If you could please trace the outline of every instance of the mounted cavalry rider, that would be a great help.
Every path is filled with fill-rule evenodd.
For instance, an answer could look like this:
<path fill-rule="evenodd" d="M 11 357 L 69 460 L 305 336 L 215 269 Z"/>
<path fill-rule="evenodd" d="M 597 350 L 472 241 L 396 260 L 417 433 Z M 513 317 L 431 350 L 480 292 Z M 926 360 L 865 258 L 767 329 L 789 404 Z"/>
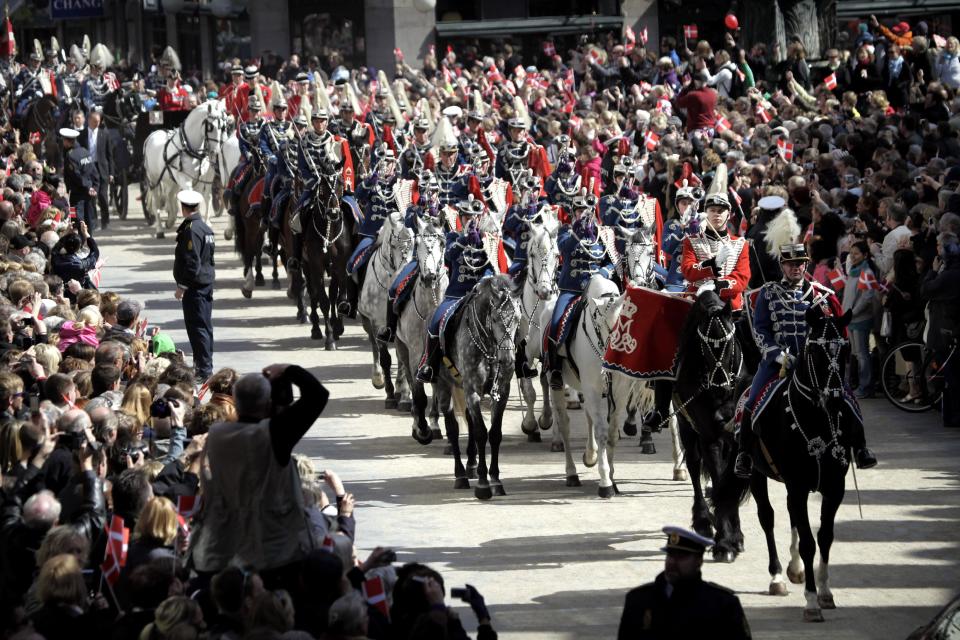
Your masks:
<path fill-rule="evenodd" d="M 372 154 L 376 144 L 376 137 L 374 129 L 370 124 L 356 120 L 360 106 L 356 102 L 356 98 L 346 76 L 341 76 L 334 81 L 340 93 L 339 121 L 330 125 L 333 133 L 343 138 L 348 142 L 353 158 L 354 171 L 366 173 L 364 169 L 372 164 Z"/>
<path fill-rule="evenodd" d="M 231 81 L 221 89 L 219 97 L 224 100 L 226 112 L 234 117 L 238 122 L 242 120 L 242 116 L 239 97 L 241 89 L 245 84 L 243 77 L 244 73 L 243 67 L 239 65 L 234 65 L 231 69 Z"/>
<path fill-rule="evenodd" d="M 518 178 L 520 173 L 525 169 L 531 169 L 535 175 L 545 181 L 550 174 L 551 169 L 543 147 L 536 144 L 528 134 L 526 122 L 520 117 L 509 118 L 507 126 L 508 139 L 502 147 L 497 159 L 495 175 L 513 182 Z"/>
<path fill-rule="evenodd" d="M 26 65 L 22 67 L 20 71 L 13 80 L 13 94 L 16 101 L 15 115 L 18 119 L 26 115 L 27 108 L 33 101 L 42 97 L 46 92 L 41 77 L 45 72 L 41 69 L 42 55 L 38 52 L 31 52 Z"/>
<path fill-rule="evenodd" d="M 513 201 L 513 189 L 510 182 L 502 178 L 494 177 L 491 172 L 491 162 L 489 154 L 479 144 L 470 143 L 468 150 L 468 156 L 473 175 L 468 184 L 468 188 L 490 211 L 495 213 L 497 219 L 502 220 Z"/>
<path fill-rule="evenodd" d="M 230 204 L 230 213 L 236 213 L 239 198 L 255 171 L 262 170 L 263 158 L 260 157 L 259 142 L 260 132 L 264 122 L 261 117 L 262 105 L 258 99 L 254 98 L 247 106 L 250 116 L 250 120 L 238 122 L 237 135 L 241 159 L 231 178 L 225 191 L 225 198 Z"/>
<path fill-rule="evenodd" d="M 281 95 L 273 104 L 274 119 L 267 121 L 261 128 L 258 144 L 262 157 L 266 164 L 266 171 L 264 180 L 263 199 L 261 211 L 265 213 L 270 212 L 274 194 L 275 181 L 279 169 L 279 165 L 283 160 L 281 153 L 281 146 L 282 142 L 291 138 L 293 134 L 290 122 L 284 119 L 287 106 Z"/>
<path fill-rule="evenodd" d="M 69 54 L 66 59 L 64 70 L 59 76 L 58 81 L 58 90 L 61 103 L 71 100 L 80 100 L 82 96 L 83 86 L 83 69 L 87 63 L 86 57 L 81 48 L 74 44 L 70 47 Z"/>
<path fill-rule="evenodd" d="M 576 152 L 572 146 L 569 136 L 561 135 L 555 140 L 559 150 L 556 167 L 552 173 L 545 181 L 544 188 L 550 204 L 560 206 L 560 221 L 568 221 L 572 216 L 572 200 L 580 193 L 582 177 L 575 169 Z"/>
<path fill-rule="evenodd" d="M 299 115 L 303 115 L 306 119 L 310 118 L 313 111 L 310 96 L 308 92 L 310 87 L 308 75 L 304 72 L 299 72 L 295 78 L 295 91 L 288 101 L 287 119 L 293 120 Z"/>
<path fill-rule="evenodd" d="M 404 225 L 418 234 L 420 224 L 431 222 L 442 230 L 445 224 L 439 200 L 439 184 L 432 172 L 424 171 L 418 181 L 419 197 L 415 203 L 410 205 L 405 212 Z M 415 250 L 411 261 L 401 269 L 388 290 L 387 324 L 378 331 L 377 339 L 388 344 L 393 342 L 400 313 L 404 304 L 413 292 L 419 272 L 419 266 Z"/>
<path fill-rule="evenodd" d="M 401 167 L 404 175 L 410 175 L 411 168 L 415 165 L 419 164 L 421 170 L 434 170 L 437 160 L 429 137 L 429 133 L 431 128 L 430 121 L 426 118 L 421 117 L 413 123 L 413 136 L 401 158 Z"/>
<path fill-rule="evenodd" d="M 680 272 L 688 283 L 687 292 L 697 294 L 703 286 L 715 289 L 721 300 L 729 302 L 735 314 L 742 308 L 742 295 L 750 278 L 748 246 L 745 241 L 729 232 L 727 226 L 731 208 L 726 192 L 726 165 L 720 163 L 705 202 L 705 224 L 695 226 L 683 240 Z"/>
<path fill-rule="evenodd" d="M 434 171 L 440 187 L 439 199 L 441 204 L 445 206 L 454 206 L 465 199 L 469 193 L 470 175 L 468 168 L 464 165 L 459 163 L 459 146 L 455 140 L 445 140 L 439 150 L 440 160 Z"/>
<path fill-rule="evenodd" d="M 511 206 L 508 210 L 503 223 L 504 243 L 513 248 L 513 256 L 508 273 L 518 279 L 526 267 L 528 254 L 527 247 L 530 236 L 530 225 L 535 223 L 540 217 L 542 207 L 547 204 L 546 199 L 541 197 L 542 192 L 540 178 L 528 173 L 515 187 L 520 193 L 519 201 Z"/>
<path fill-rule="evenodd" d="M 686 290 L 686 283 L 680 270 L 683 250 L 683 241 L 691 225 L 699 216 L 698 209 L 700 200 L 704 197 L 703 189 L 697 186 L 688 186 L 684 180 L 683 186 L 678 189 L 675 195 L 675 215 L 669 219 L 665 225 L 662 243 L 663 252 L 668 263 L 665 287 L 667 291 L 678 293 Z"/>
<path fill-rule="evenodd" d="M 576 304 L 593 276 L 600 275 L 609 279 L 615 269 L 606 247 L 600 239 L 596 218 L 597 214 L 597 197 L 582 190 L 580 195 L 573 199 L 573 222 L 561 228 L 558 240 L 562 269 L 558 280 L 559 294 L 548 332 L 545 337 L 545 366 L 550 369 L 550 386 L 555 389 L 563 389 L 562 371 L 564 362 L 559 353 L 571 331 L 571 318 Z"/>
<path fill-rule="evenodd" d="M 271 91 L 269 86 L 261 85 L 259 68 L 253 64 L 245 68 L 243 74 L 244 80 L 244 84 L 237 89 L 235 109 L 239 111 L 241 121 L 246 122 L 253 116 L 249 107 L 254 97 L 256 97 L 261 101 L 262 109 L 265 105 L 270 104 L 271 96 Z"/>
<path fill-rule="evenodd" d="M 493 275 L 494 270 L 484 246 L 479 217 L 484 213 L 484 205 L 471 196 L 457 205 L 460 230 L 448 232 L 446 239 L 445 263 L 449 274 L 449 282 L 443 299 L 430 320 L 424 352 L 416 376 L 422 383 L 431 383 L 435 380 L 436 369 L 441 363 L 442 341 L 447 324 L 462 300 L 482 278 Z"/>
<path fill-rule="evenodd" d="M 189 95 L 185 88 L 180 81 L 180 72 L 172 69 L 167 78 L 166 84 L 157 93 L 157 97 L 160 109 L 163 111 L 185 111 L 189 110 Z"/>
<path fill-rule="evenodd" d="M 273 186 L 269 215 L 271 227 L 278 230 L 281 226 L 281 220 L 285 207 L 287 199 L 292 191 L 294 179 L 299 174 L 298 167 L 298 160 L 301 142 L 309 127 L 309 121 L 301 115 L 297 115 L 291 122 L 290 130 L 293 134 L 281 138 L 277 158 L 277 168 Z"/>
<path fill-rule="evenodd" d="M 758 295 L 753 316 L 753 333 L 763 357 L 752 383 L 740 423 L 739 449 L 735 466 L 735 474 L 742 478 L 750 478 L 753 465 L 749 452 L 753 445 L 752 417 L 756 401 L 766 386 L 792 368 L 795 359 L 803 353 L 808 329 L 805 314 L 813 306 L 819 307 L 825 315 L 840 317 L 843 308 L 831 289 L 804 277 L 809 259 L 804 244 L 788 244 L 780 246 L 780 263 L 783 276 L 781 280 L 764 284 Z M 856 464 L 861 470 L 877 465 L 877 459 L 866 446 L 861 421 L 850 421 L 856 432 L 847 435 L 854 446 Z"/>
<path fill-rule="evenodd" d="M 373 252 L 374 244 L 385 219 L 398 208 L 396 197 L 396 189 L 398 180 L 396 155 L 383 144 L 378 150 L 374 171 L 356 189 L 356 199 L 362 210 L 363 217 L 358 230 L 360 241 L 347 263 L 347 271 L 361 286 L 366 265 Z"/>
<path fill-rule="evenodd" d="M 90 56 L 90 74 L 83 82 L 81 92 L 82 103 L 84 108 L 88 113 L 95 108 L 103 108 L 106 103 L 108 96 L 120 87 L 114 75 L 106 70 L 112 63 L 113 57 L 105 45 L 99 43 L 93 47 Z"/>

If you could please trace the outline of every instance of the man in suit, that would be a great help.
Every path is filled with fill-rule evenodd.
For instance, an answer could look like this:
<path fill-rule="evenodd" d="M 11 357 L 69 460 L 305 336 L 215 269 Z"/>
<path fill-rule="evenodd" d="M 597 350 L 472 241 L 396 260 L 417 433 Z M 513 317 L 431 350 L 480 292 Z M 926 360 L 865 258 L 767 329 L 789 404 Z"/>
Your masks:
<path fill-rule="evenodd" d="M 88 228 L 92 228 L 95 223 L 95 203 L 98 196 L 98 189 L 99 179 L 94 162 L 87 149 L 78 143 L 79 133 L 71 128 L 61 128 L 59 132 L 62 139 L 65 160 L 64 167 L 64 181 L 72 204 L 76 207 L 77 223 L 86 222 Z"/>
<path fill-rule="evenodd" d="M 96 202 L 99 210 L 101 227 L 105 230 L 109 223 L 109 186 L 113 180 L 114 171 L 111 147 L 111 132 L 106 127 L 102 127 L 102 111 L 98 108 L 94 108 L 89 114 L 86 127 L 82 129 L 79 139 L 79 144 L 87 149 L 96 169 L 97 183 L 95 187 L 97 191 Z M 90 229 L 96 228 L 96 218 L 91 216 L 94 224 Z"/>

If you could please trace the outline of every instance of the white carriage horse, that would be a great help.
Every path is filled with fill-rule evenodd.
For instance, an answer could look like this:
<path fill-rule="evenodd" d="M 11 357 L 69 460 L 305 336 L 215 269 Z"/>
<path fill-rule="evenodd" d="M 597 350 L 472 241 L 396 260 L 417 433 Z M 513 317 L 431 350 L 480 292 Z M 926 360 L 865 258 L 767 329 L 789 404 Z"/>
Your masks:
<path fill-rule="evenodd" d="M 211 195 L 213 169 L 219 161 L 227 123 L 227 116 L 223 102 L 218 100 L 206 102 L 195 108 L 177 129 L 155 131 L 148 136 L 144 144 L 144 165 L 146 189 L 144 206 L 155 214 L 156 237 L 164 238 L 164 229 L 172 227 L 180 210 L 176 197 L 178 191 L 189 188 L 199 191 L 207 201 Z M 160 219 L 165 211 L 166 221 Z"/>

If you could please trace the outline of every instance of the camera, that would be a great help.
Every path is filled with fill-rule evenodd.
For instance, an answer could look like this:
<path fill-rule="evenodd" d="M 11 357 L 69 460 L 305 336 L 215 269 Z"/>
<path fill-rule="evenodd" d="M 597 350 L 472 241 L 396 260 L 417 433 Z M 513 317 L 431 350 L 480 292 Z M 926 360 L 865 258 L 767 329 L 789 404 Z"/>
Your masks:
<path fill-rule="evenodd" d="M 451 597 L 454 598 L 459 599 L 465 602 L 469 602 L 469 590 L 465 588 L 458 588 L 454 587 L 456 588 L 451 588 L 450 593 Z"/>
<path fill-rule="evenodd" d="M 82 451 L 86 448 L 92 451 L 98 451 L 101 447 L 101 443 L 97 442 L 90 443 L 87 439 L 86 434 L 81 430 L 76 432 L 69 432 L 61 433 L 58 439 L 58 443 L 62 444 L 69 450 L 73 452 L 78 452 Z"/>
<path fill-rule="evenodd" d="M 171 414 L 171 405 L 167 398 L 161 397 L 153 401 L 150 406 L 150 416 L 156 418 L 169 418 Z"/>
<path fill-rule="evenodd" d="M 919 175 L 914 178 L 914 182 L 918 184 L 922 183 L 923 181 L 923 176 Z"/>

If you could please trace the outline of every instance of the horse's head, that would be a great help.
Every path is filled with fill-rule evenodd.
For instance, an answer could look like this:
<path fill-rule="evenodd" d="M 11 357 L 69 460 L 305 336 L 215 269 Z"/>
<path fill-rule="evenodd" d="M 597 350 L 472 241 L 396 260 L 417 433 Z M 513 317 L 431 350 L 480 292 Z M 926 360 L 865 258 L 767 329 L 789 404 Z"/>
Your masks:
<path fill-rule="evenodd" d="M 382 242 L 381 250 L 386 252 L 390 268 L 395 271 L 408 262 L 413 255 L 414 235 L 412 230 L 405 226 L 402 215 L 396 210 L 385 219 L 381 233 Z"/>
<path fill-rule="evenodd" d="M 528 255 L 526 279 L 540 300 L 547 300 L 554 294 L 557 288 L 556 283 L 556 275 L 559 259 L 559 251 L 557 241 L 557 224 L 555 219 L 549 217 L 544 222 L 530 225 L 530 235 L 527 247 Z"/>
<path fill-rule="evenodd" d="M 433 220 L 423 221 L 418 218 L 418 239 L 416 249 L 416 255 L 419 266 L 419 277 L 428 285 L 435 283 L 442 275 L 444 267 L 445 237 L 442 227 L 438 226 Z"/>
<path fill-rule="evenodd" d="M 221 146 L 225 143 L 228 126 L 228 115 L 222 100 L 211 100 L 196 109 L 203 113 L 203 143 L 209 155 L 219 154 Z"/>
<path fill-rule="evenodd" d="M 704 361 L 707 387 L 711 389 L 732 390 L 742 365 L 742 354 L 737 338 L 730 301 L 723 302 L 714 290 L 705 290 L 698 295 L 689 320 L 694 326 L 699 350 Z M 685 340 L 685 348 L 695 348 Z"/>
<path fill-rule="evenodd" d="M 502 274 L 482 279 L 477 286 L 477 291 L 479 307 L 483 310 L 485 327 L 492 332 L 498 343 L 509 343 L 509 348 L 503 350 L 513 352 L 513 346 L 521 315 L 520 305 L 516 285 L 510 276 Z"/>
<path fill-rule="evenodd" d="M 627 230 L 621 228 L 621 233 L 625 236 L 624 260 L 627 276 L 631 284 L 635 286 L 652 287 L 655 279 L 654 267 L 656 246 L 652 238 L 640 229 Z"/>
<path fill-rule="evenodd" d="M 593 275 L 585 290 L 585 297 L 592 321 L 600 332 L 604 340 L 615 325 L 620 314 L 624 299 L 617 286 L 610 280 L 600 275 Z"/>
<path fill-rule="evenodd" d="M 838 405 L 844 401 L 845 364 L 849 357 L 850 347 L 845 331 L 852 317 L 851 310 L 839 317 L 825 314 L 818 306 L 812 306 L 806 311 L 805 318 L 809 328 L 806 339 L 803 355 L 797 369 L 798 375 L 802 376 L 804 382 L 818 395 L 821 406 L 828 411 L 839 409 Z"/>

